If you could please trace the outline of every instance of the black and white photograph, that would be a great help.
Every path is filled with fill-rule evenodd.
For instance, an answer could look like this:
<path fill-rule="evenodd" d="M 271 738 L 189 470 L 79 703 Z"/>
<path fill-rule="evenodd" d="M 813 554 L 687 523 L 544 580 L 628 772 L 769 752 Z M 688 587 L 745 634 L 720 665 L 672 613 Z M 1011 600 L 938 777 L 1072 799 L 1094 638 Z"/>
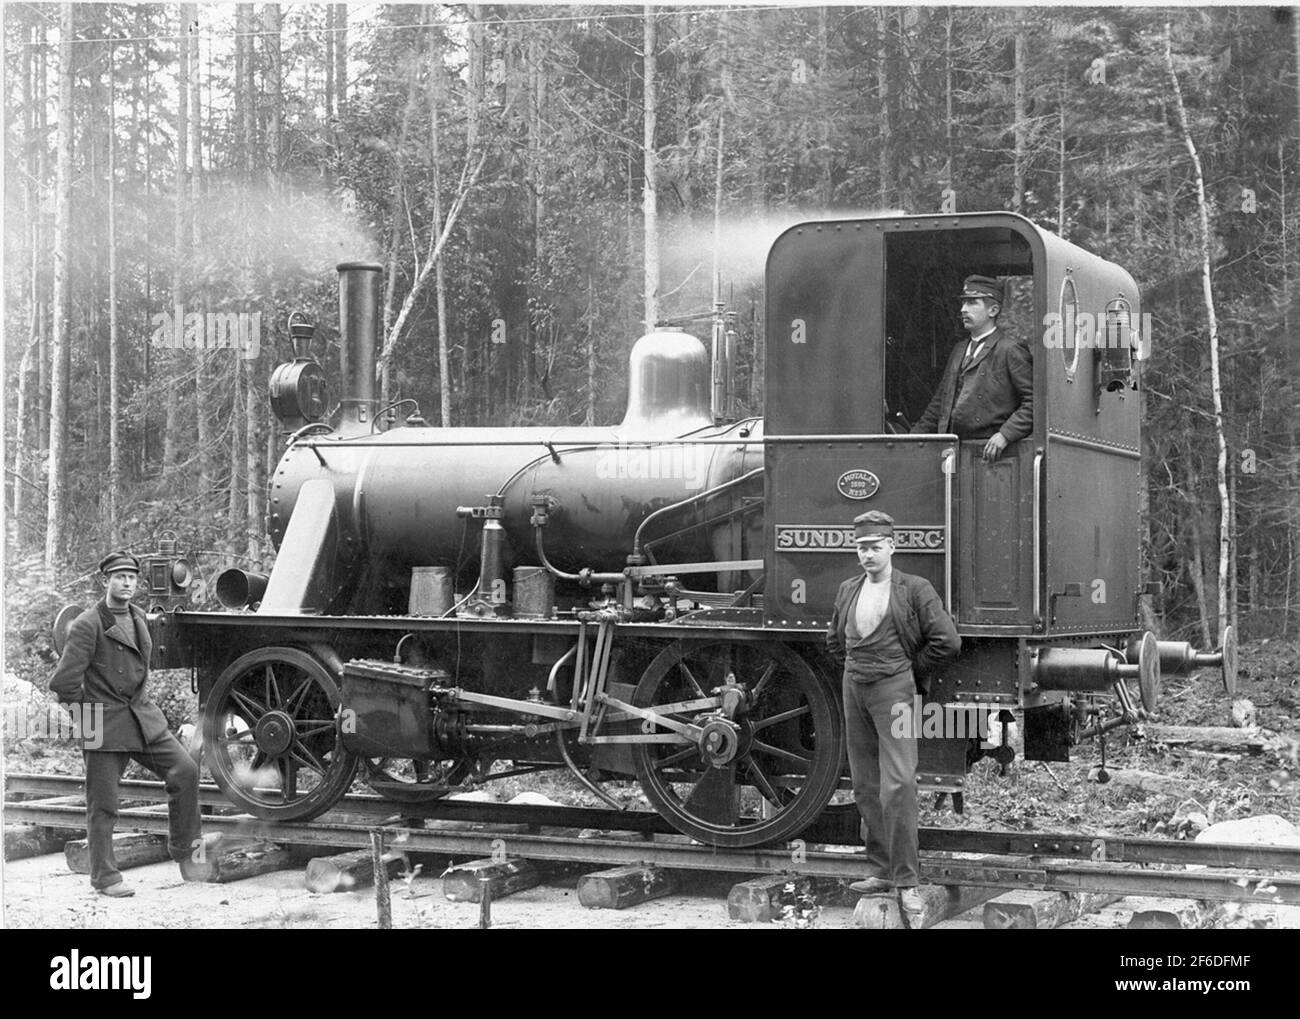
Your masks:
<path fill-rule="evenodd" d="M 1185 942 L 1147 933 L 1089 942 L 1099 993 L 1247 994 L 1264 986 L 1238 931 L 1300 929 L 1300 8 L 731 4 L 127 3 L 4 4 L 3 496 L 3 926 L 34 932 L 297 930 L 1198 930 Z M 51 988 L 150 996 L 149 956 L 128 966 L 69 939 L 35 976 Z M 920 960 L 913 937 L 872 950 Z"/>

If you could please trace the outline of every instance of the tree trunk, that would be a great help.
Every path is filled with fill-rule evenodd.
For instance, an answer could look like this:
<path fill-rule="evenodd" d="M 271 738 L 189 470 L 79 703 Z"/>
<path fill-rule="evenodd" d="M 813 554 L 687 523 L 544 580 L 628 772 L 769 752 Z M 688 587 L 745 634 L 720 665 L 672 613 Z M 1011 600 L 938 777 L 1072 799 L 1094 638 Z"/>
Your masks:
<path fill-rule="evenodd" d="M 335 28 L 335 4 L 325 4 L 325 56 L 324 83 L 325 129 L 329 152 L 329 157 L 322 161 L 322 171 L 326 181 L 332 183 L 335 177 L 334 168 L 337 158 L 335 91 L 336 87 L 335 78 L 334 42 Z"/>
<path fill-rule="evenodd" d="M 1280 233 L 1281 300 L 1283 335 L 1288 343 L 1292 343 L 1290 318 L 1292 285 L 1290 275 L 1291 267 L 1289 262 L 1288 243 L 1287 172 L 1288 166 L 1285 155 L 1286 144 L 1284 139 L 1279 138 L 1277 152 L 1279 159 L 1279 168 L 1278 197 Z M 1300 11 L 1294 19 L 1300 33 Z M 1298 65 L 1297 77 L 1300 81 L 1300 65 Z M 1300 47 L 1296 57 L 1300 60 Z"/>
<path fill-rule="evenodd" d="M 235 77 L 233 90 L 234 106 L 234 118 L 232 127 L 238 138 L 244 122 L 244 111 L 245 95 L 243 85 L 245 78 L 246 48 L 246 35 L 250 28 L 247 17 L 246 4 L 236 4 L 236 36 L 234 44 Z M 238 165 L 243 165 L 243 153 L 237 155 Z"/>
<path fill-rule="evenodd" d="M 477 145 L 480 123 L 481 111 L 484 105 L 484 54 L 485 32 L 482 20 L 482 9 L 480 5 L 470 4 L 468 8 L 469 25 L 468 40 L 468 71 L 469 93 L 467 100 L 467 148 L 472 149 Z"/>
<path fill-rule="evenodd" d="M 232 371 L 231 404 L 229 434 L 229 484 L 227 508 L 227 533 L 229 537 L 231 552 L 237 551 L 243 546 L 239 539 L 244 529 L 245 494 L 241 482 L 244 448 L 241 434 L 244 421 L 243 394 L 243 383 L 246 372 L 243 359 L 237 355 L 232 360 Z"/>
<path fill-rule="evenodd" d="M 953 137 L 954 115 L 952 35 L 953 31 L 953 10 L 949 5 L 946 9 L 945 28 L 945 106 L 946 110 L 945 131 L 945 180 L 948 187 L 955 190 L 954 171 L 954 141 Z"/>
<path fill-rule="evenodd" d="M 238 73 L 237 92 L 243 92 L 243 102 L 236 105 L 240 109 L 239 125 L 245 179 L 251 182 L 256 168 L 256 119 L 257 115 L 255 73 L 255 48 L 253 40 L 256 29 L 253 3 L 241 3 L 236 5 L 237 28 L 243 47 L 243 61 Z"/>
<path fill-rule="evenodd" d="M 188 199 L 190 213 L 187 257 L 191 258 L 203 243 L 200 236 L 202 181 L 202 128 L 201 59 L 198 30 L 198 9 L 196 4 L 185 4 L 181 10 L 188 39 L 189 67 L 189 145 L 188 150 L 189 176 Z M 195 415 L 197 446 L 193 459 L 197 462 L 198 471 L 197 506 L 205 508 L 209 506 L 213 489 L 211 382 L 209 368 L 210 355 L 205 351 L 197 353 L 194 367 Z M 198 292 L 196 311 L 204 312 L 210 309 L 210 294 Z"/>
<path fill-rule="evenodd" d="M 262 483 L 261 448 L 263 435 L 261 395 L 256 387 L 256 360 L 245 361 L 248 372 L 248 385 L 245 404 L 246 418 L 245 430 L 246 482 L 246 529 L 247 535 L 246 554 L 250 560 L 252 569 L 256 570 L 261 568 L 261 537 L 264 530 L 263 507 L 264 487 Z"/>
<path fill-rule="evenodd" d="M 410 128 L 418 101 L 418 70 L 412 53 L 407 85 L 407 95 L 394 157 L 390 203 L 391 213 L 388 246 L 383 321 L 385 343 L 390 333 L 395 315 L 394 309 L 398 276 L 398 257 L 401 247 L 401 238 L 410 214 L 406 197 L 405 173 L 406 169 L 406 151 L 409 140 Z M 385 404 L 390 400 L 391 366 L 386 360 L 381 366 L 381 399 Z M 413 241 L 412 252 L 415 263 L 413 276 L 419 272 L 419 253 Z"/>
<path fill-rule="evenodd" d="M 629 145 L 625 157 L 625 172 L 624 221 L 626 252 L 626 271 L 629 278 L 632 276 L 639 254 L 636 247 L 637 236 L 633 182 L 635 173 L 633 147 Z M 633 73 L 629 68 L 628 79 L 625 85 L 625 100 L 624 107 L 629 121 L 633 117 L 632 104 L 632 85 Z M 638 335 L 633 302 L 629 301 L 627 305 L 628 311 L 627 334 Z"/>
<path fill-rule="evenodd" d="M 268 156 L 267 177 L 270 192 L 274 201 L 280 194 L 282 183 L 281 178 L 283 155 L 283 93 L 281 47 L 281 18 L 280 5 L 272 3 L 263 5 L 262 46 L 267 59 L 263 77 L 267 99 L 267 152 Z"/>
<path fill-rule="evenodd" d="M 670 15 L 672 42 L 665 48 L 673 52 L 674 77 L 667 91 L 673 102 L 673 131 L 678 151 L 674 158 L 671 173 L 672 183 L 687 230 L 691 229 L 695 204 L 691 130 L 695 106 L 692 95 L 692 78 L 694 71 L 693 53 L 687 40 L 691 32 L 690 14 L 684 11 L 676 11 Z"/>
<path fill-rule="evenodd" d="M 589 427 L 595 424 L 597 396 L 597 358 L 598 350 L 596 340 L 594 282 L 593 275 L 589 275 L 587 282 L 587 301 L 584 319 L 586 334 L 586 352 L 587 356 L 586 377 L 586 400 L 584 424 Z"/>
<path fill-rule="evenodd" d="M 1278 139 L 1279 168 L 1279 203 L 1282 282 L 1283 335 L 1288 346 L 1297 343 L 1291 332 L 1290 312 L 1292 297 L 1292 283 L 1290 275 L 1286 178 L 1288 165 L 1285 159 L 1285 139 Z M 1300 460 L 1293 455 L 1289 472 L 1290 490 L 1293 494 L 1292 503 L 1288 514 L 1286 543 L 1288 548 L 1287 567 L 1284 584 L 1285 595 L 1283 613 L 1282 636 L 1286 636 L 1289 628 L 1290 606 L 1290 594 L 1295 584 L 1300 584 L 1300 578 L 1295 575 L 1296 566 L 1300 564 L 1300 528 L 1296 527 L 1297 512 L 1293 493 L 1300 493 Z M 1292 18 L 1295 27 L 1296 53 L 1297 100 L 1300 100 L 1300 14 Z M 1300 449 L 1300 424 L 1293 415 L 1289 432 L 1291 450 Z"/>
<path fill-rule="evenodd" d="M 391 330 L 396 311 L 395 307 L 398 276 L 398 263 L 405 216 L 407 212 L 403 186 L 400 155 L 394 170 L 390 206 L 390 227 L 384 262 L 384 299 L 382 313 L 383 336 L 387 337 Z M 391 369 L 386 363 L 380 372 L 380 401 L 386 406 L 390 399 Z"/>
<path fill-rule="evenodd" d="M 49 449 L 49 432 L 52 419 L 50 404 L 50 381 L 49 336 L 53 309 L 47 301 L 45 283 L 38 271 L 36 284 L 41 293 L 37 301 L 37 334 L 36 447 L 42 454 Z M 37 147 L 37 189 L 45 189 L 49 183 L 47 147 L 44 141 L 48 136 L 47 100 L 48 94 L 45 21 L 41 20 L 36 30 L 35 64 L 37 137 L 43 140 Z M 38 234 L 37 252 L 43 253 L 52 231 L 42 203 L 38 202 L 37 226 Z"/>
<path fill-rule="evenodd" d="M 1067 236 L 1066 217 L 1066 162 L 1067 158 L 1066 141 L 1066 91 L 1063 74 L 1058 83 L 1058 192 L 1057 233 L 1063 239 Z"/>
<path fill-rule="evenodd" d="M 26 474 L 27 459 L 26 448 L 28 442 L 26 420 L 30 413 L 30 393 L 32 366 L 38 347 L 38 339 L 31 336 L 19 364 L 15 412 L 15 449 L 12 506 L 13 529 L 15 550 L 22 551 L 26 536 L 26 529 L 23 515 L 28 512 L 24 487 L 31 483 Z"/>
<path fill-rule="evenodd" d="M 1300 11 L 1293 7 L 1292 12 L 1293 40 L 1295 83 L 1297 106 L 1296 110 L 1297 120 L 1297 137 L 1300 138 Z"/>
<path fill-rule="evenodd" d="M 1027 139 L 1027 130 L 1025 50 L 1026 42 L 1024 27 L 1017 27 L 1014 38 L 1014 162 L 1012 207 L 1015 212 L 1023 212 Z"/>
<path fill-rule="evenodd" d="M 334 4 L 334 47 L 333 58 L 335 62 L 334 80 L 337 105 L 337 115 L 340 122 L 344 120 L 348 113 L 348 68 L 347 63 L 348 41 L 347 37 L 348 27 L 348 5 L 344 3 Z"/>
<path fill-rule="evenodd" d="M 1189 497 L 1190 509 L 1188 518 L 1192 539 L 1192 561 L 1190 568 L 1191 579 L 1196 597 L 1198 614 L 1202 635 L 1202 646 L 1207 647 L 1215 646 L 1210 623 L 1208 603 L 1205 587 L 1205 568 L 1199 502 L 1199 479 L 1194 468 L 1189 467 Z M 1187 457 L 1192 457 L 1192 446 L 1189 440 Z"/>
<path fill-rule="evenodd" d="M 1173 64 L 1171 23 L 1166 22 L 1165 43 L 1165 62 L 1175 101 L 1175 107 L 1185 146 L 1192 164 L 1197 188 L 1202 291 L 1207 317 L 1211 370 L 1211 386 L 1217 447 L 1216 478 L 1220 507 L 1218 552 L 1219 576 L 1217 632 L 1229 622 L 1228 603 L 1230 589 L 1228 577 L 1231 535 L 1231 508 L 1227 484 L 1227 447 L 1225 435 L 1218 327 L 1211 276 L 1211 242 L 1207 203 L 1200 159 L 1190 132 L 1181 90 Z"/>
<path fill-rule="evenodd" d="M 327 4 L 327 34 L 325 50 L 327 115 L 328 121 L 327 134 L 330 156 L 328 160 L 327 180 L 337 180 L 340 174 L 342 163 L 343 134 L 341 126 L 347 111 L 347 4 Z"/>
<path fill-rule="evenodd" d="M 1167 272 L 1172 281 L 1173 293 L 1173 305 L 1176 327 L 1175 339 L 1183 335 L 1183 326 L 1181 300 L 1181 268 L 1179 246 L 1177 240 L 1177 220 L 1176 197 L 1172 174 L 1172 157 L 1162 159 L 1165 189 L 1165 213 L 1167 240 L 1167 249 L 1171 256 Z M 1172 149 L 1172 137 L 1169 127 L 1169 117 L 1166 105 L 1162 101 L 1161 106 L 1162 139 L 1166 152 Z"/>
<path fill-rule="evenodd" d="M 145 126 L 142 142 L 144 153 L 144 180 L 143 185 L 145 200 L 143 214 L 144 235 L 152 239 L 152 211 L 154 204 L 153 146 L 151 142 L 153 104 L 152 63 L 148 56 L 150 24 L 141 21 L 136 41 L 137 58 L 145 69 L 143 95 L 143 116 L 138 122 Z M 151 460 L 151 434 L 154 430 L 151 389 L 153 365 L 152 343 L 145 343 L 142 352 L 143 369 L 142 377 L 145 406 L 142 415 L 144 427 L 139 446 L 138 473 L 144 475 L 149 472 Z M 152 250 L 144 258 L 144 295 L 146 308 L 152 308 L 154 299 Z"/>
<path fill-rule="evenodd" d="M 642 198 L 644 279 L 644 314 L 646 331 L 653 330 L 659 318 L 658 299 L 660 280 L 657 219 L 657 153 L 655 147 L 656 123 L 656 32 L 654 8 L 647 4 L 643 12 L 643 164 L 644 168 Z"/>
<path fill-rule="evenodd" d="M 176 314 L 184 307 L 186 266 L 189 243 L 188 227 L 192 217 L 189 190 L 188 156 L 189 150 L 188 124 L 190 53 L 188 42 L 189 5 L 183 4 L 180 9 L 181 24 L 177 42 L 177 113 L 175 145 L 175 192 L 171 302 Z M 173 351 L 161 358 L 171 367 L 173 378 L 167 386 L 166 417 L 163 438 L 163 474 L 169 477 L 176 468 L 181 438 L 180 417 L 183 400 L 178 392 L 183 385 L 177 375 L 175 363 L 181 355 Z"/>
<path fill-rule="evenodd" d="M 89 433 L 84 443 L 91 448 L 103 450 L 107 439 L 106 410 L 104 405 L 106 369 L 101 341 L 101 267 L 103 263 L 102 238 L 99 229 L 89 228 L 79 232 L 80 246 L 90 248 L 89 268 L 81 270 L 85 351 L 91 371 L 94 406 L 93 429 Z M 105 33 L 98 17 L 105 7 L 89 8 L 88 23 L 83 27 L 89 37 L 100 39 L 84 49 L 85 56 L 80 62 L 88 71 L 85 107 L 91 115 L 83 119 L 83 149 L 86 155 L 77 175 L 89 183 L 87 194 L 89 208 L 101 208 L 106 198 L 103 189 L 102 131 L 105 119 L 101 114 L 107 102 L 103 92 L 103 69 L 107 61 Z M 104 512 L 104 492 L 99 491 L 100 513 Z"/>
<path fill-rule="evenodd" d="M 712 283 L 712 303 L 715 309 L 722 300 L 721 254 L 722 246 L 723 157 L 725 130 L 725 113 L 719 109 L 717 129 L 715 177 Z"/>
<path fill-rule="evenodd" d="M 73 103 L 74 4 L 64 2 L 60 5 L 59 58 L 59 92 L 56 161 L 56 200 L 53 257 L 54 324 L 52 341 L 51 412 L 48 472 L 48 516 L 44 560 L 45 569 L 52 576 L 59 561 L 65 555 L 64 536 L 67 508 L 65 500 L 71 334 L 71 271 Z"/>
<path fill-rule="evenodd" d="M 36 36 L 35 29 L 29 31 L 29 44 L 23 48 L 22 64 L 24 121 L 23 128 L 24 161 L 27 177 L 24 188 L 24 208 L 28 246 L 28 340 L 19 366 L 15 425 L 12 498 L 11 502 L 15 550 L 22 550 L 25 534 L 24 520 L 28 434 L 27 429 L 30 372 L 39 340 L 38 327 L 40 245 L 39 232 L 40 199 L 36 175 L 35 98 L 33 53 Z"/>
<path fill-rule="evenodd" d="M 467 9 L 469 21 L 467 44 L 467 63 L 468 93 L 466 101 L 466 149 L 473 151 L 478 145 L 482 112 L 485 107 L 485 63 L 486 33 L 483 21 L 483 7 L 472 3 Z M 463 345 L 458 363 L 460 402 L 463 412 L 473 418 L 479 408 L 478 397 L 472 390 L 474 385 L 471 373 L 471 345 L 467 337 Z M 466 249 L 472 251 L 476 248 L 475 228 L 471 221 L 466 227 Z M 491 345 L 485 345 L 485 357 Z"/>
<path fill-rule="evenodd" d="M 817 9 L 818 78 L 816 85 L 819 107 L 828 102 L 831 91 L 831 82 L 827 7 L 822 6 Z M 823 116 L 818 123 L 818 140 L 820 151 L 820 176 L 818 190 L 819 203 L 822 209 L 830 209 L 832 189 L 832 161 L 830 134 L 830 116 Z M 721 138 L 721 123 L 720 119 L 720 142 Z"/>
<path fill-rule="evenodd" d="M 530 175 L 530 214 L 533 242 L 533 264 L 535 273 L 541 273 L 545 264 L 546 248 L 544 233 L 547 210 L 545 189 L 548 176 L 546 168 L 546 149 L 543 139 L 546 92 L 545 57 L 542 41 L 535 33 L 529 41 L 528 54 L 529 103 L 528 108 L 528 139 Z M 523 371 L 523 388 L 522 399 L 525 406 L 531 405 L 536 381 L 535 360 L 538 343 L 539 322 L 550 319 L 544 312 L 547 301 L 545 292 L 533 292 L 522 353 Z"/>
<path fill-rule="evenodd" d="M 232 551 L 248 555 L 256 522 L 249 511 L 256 485 L 256 455 L 250 451 L 257 443 L 255 407 L 254 363 L 236 354 L 233 360 L 230 426 L 230 486 L 228 502 L 228 531 Z M 242 3 L 236 5 L 235 83 L 235 127 L 237 142 L 236 165 L 245 184 L 252 185 L 254 173 L 254 144 L 256 123 L 253 32 L 253 5 Z M 238 228 L 247 240 L 251 232 L 254 213 L 251 187 L 244 187 L 239 194 Z M 253 292 L 252 270 L 247 241 L 239 257 L 240 290 L 247 295 Z"/>
<path fill-rule="evenodd" d="M 202 177 L 202 102 L 200 69 L 201 61 L 197 3 L 185 4 L 185 25 L 188 43 L 190 84 L 189 95 L 189 163 L 190 185 L 189 195 L 193 217 L 189 229 L 189 237 L 192 247 L 200 243 L 197 226 L 199 221 L 198 208 Z"/>
<path fill-rule="evenodd" d="M 430 70 L 428 99 L 430 114 L 430 146 L 432 177 L 433 231 L 441 233 L 443 223 L 442 202 L 440 116 L 443 99 L 443 59 L 441 48 L 435 46 Z M 439 372 L 439 420 L 442 427 L 451 427 L 451 396 L 446 284 L 443 259 L 439 258 L 435 268 L 435 283 L 437 314 L 437 341 Z"/>
<path fill-rule="evenodd" d="M 886 8 L 877 8 L 876 65 L 877 98 L 879 113 L 877 158 L 879 181 L 879 204 L 882 209 L 890 208 L 892 192 L 891 154 L 892 130 L 889 107 L 889 86 L 887 61 L 888 47 L 888 13 Z"/>
<path fill-rule="evenodd" d="M 260 533 L 262 528 L 260 511 L 261 491 L 259 457 L 261 435 L 257 361 L 245 359 L 240 355 L 243 370 L 244 392 L 244 415 L 242 451 L 244 463 L 242 495 L 244 499 L 243 524 L 244 552 L 256 570 L 260 561 Z M 244 179 L 251 184 L 258 171 L 256 154 L 258 150 L 257 127 L 256 51 L 254 40 L 259 24 L 252 4 L 238 4 L 237 19 L 243 23 L 244 56 L 242 80 L 237 85 L 244 93 L 240 126 L 242 151 L 244 158 Z M 241 262 L 242 290 L 250 295 L 255 288 L 250 257 L 246 253 Z M 244 229 L 251 232 L 256 211 L 256 198 L 250 195 L 243 219 Z"/>
<path fill-rule="evenodd" d="M 107 512 L 110 547 L 116 548 L 121 545 L 120 506 L 122 475 L 120 421 L 121 359 L 118 308 L 117 218 L 115 84 L 112 68 L 115 64 L 110 43 L 109 75 L 108 201 L 107 213 L 108 223 L 109 358 L 108 386 L 109 392 L 109 458 Z"/>
<path fill-rule="evenodd" d="M 1235 471 L 1228 471 L 1228 498 L 1229 511 L 1228 532 L 1230 536 L 1227 575 L 1229 591 L 1227 602 L 1228 610 L 1226 619 L 1237 635 L 1241 636 L 1238 608 L 1238 565 L 1239 547 L 1237 527 L 1237 475 Z M 1224 623 L 1224 618 L 1220 618 L 1220 631 Z"/>

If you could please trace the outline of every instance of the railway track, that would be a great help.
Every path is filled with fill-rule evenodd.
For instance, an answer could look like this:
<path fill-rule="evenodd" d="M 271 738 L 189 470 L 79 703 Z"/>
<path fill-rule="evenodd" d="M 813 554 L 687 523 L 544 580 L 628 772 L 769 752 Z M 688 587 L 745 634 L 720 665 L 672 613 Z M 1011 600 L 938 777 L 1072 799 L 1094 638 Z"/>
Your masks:
<path fill-rule="evenodd" d="M 351 795 L 319 820 L 304 824 L 275 823 L 236 814 L 214 785 L 201 788 L 201 802 L 217 811 L 205 817 L 205 829 L 247 835 L 282 844 L 345 849 L 368 848 L 372 831 L 381 830 L 387 842 L 408 852 L 457 857 L 487 857 L 506 852 L 511 858 L 601 866 L 652 866 L 669 869 L 852 880 L 865 876 L 861 855 L 826 850 L 814 836 L 845 827 L 844 818 L 832 818 L 806 840 L 760 849 L 725 849 L 697 844 L 673 832 L 651 812 L 445 800 L 415 808 L 364 795 Z M 922 881 L 937 885 L 1160 897 L 1217 902 L 1300 905 L 1300 848 L 1219 844 L 1081 834 L 978 831 L 926 828 L 921 831 Z M 79 828 L 85 811 L 75 800 L 83 783 L 72 777 L 17 774 L 6 776 L 5 822 L 60 828 Z M 166 833 L 165 797 L 160 782 L 122 782 L 123 804 L 117 829 Z M 473 830 L 448 821 L 475 823 Z"/>

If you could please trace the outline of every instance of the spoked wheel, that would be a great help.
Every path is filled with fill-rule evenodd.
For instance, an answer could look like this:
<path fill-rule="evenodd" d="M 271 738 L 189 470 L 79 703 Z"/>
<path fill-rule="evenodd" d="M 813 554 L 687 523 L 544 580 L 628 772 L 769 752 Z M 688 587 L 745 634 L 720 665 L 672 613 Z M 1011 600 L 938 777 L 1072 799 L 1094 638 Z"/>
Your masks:
<path fill-rule="evenodd" d="M 642 708 L 669 707 L 721 696 L 721 706 L 665 712 L 670 720 L 692 727 L 693 739 L 647 719 L 640 726 L 642 733 L 676 737 L 674 742 L 640 742 L 631 744 L 637 775 L 648 800 L 676 829 L 703 843 L 739 849 L 788 839 L 810 824 L 830 800 L 838 781 L 843 753 L 843 720 L 832 687 L 796 653 L 780 644 L 682 641 L 668 647 L 653 660 L 637 685 L 632 704 Z"/>
<path fill-rule="evenodd" d="M 237 659 L 218 678 L 203 709 L 204 752 L 215 781 L 229 799 L 260 818 L 282 821 L 304 821 L 324 813 L 347 791 L 357 767 L 357 757 L 344 749 L 336 721 L 341 696 L 333 677 L 317 658 L 297 648 L 273 647 L 255 650 Z"/>

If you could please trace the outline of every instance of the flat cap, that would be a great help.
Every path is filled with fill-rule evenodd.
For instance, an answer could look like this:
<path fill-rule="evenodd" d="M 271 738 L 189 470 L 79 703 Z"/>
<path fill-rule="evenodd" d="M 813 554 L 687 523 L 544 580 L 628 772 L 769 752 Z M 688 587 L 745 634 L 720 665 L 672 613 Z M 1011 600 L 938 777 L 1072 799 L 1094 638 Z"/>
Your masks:
<path fill-rule="evenodd" d="M 971 275 L 964 280 L 962 292 L 957 299 L 962 301 L 975 298 L 987 298 L 1002 304 L 1004 292 L 1002 283 L 997 278 L 979 275 Z"/>
<path fill-rule="evenodd" d="M 854 542 L 875 541 L 893 537 L 893 519 L 882 511 L 866 511 L 854 518 Z"/>
<path fill-rule="evenodd" d="M 117 550 L 106 555 L 99 563 L 99 571 L 106 576 L 116 571 L 123 570 L 129 570 L 138 573 L 140 572 L 140 564 L 138 559 L 133 555 L 123 550 Z"/>

